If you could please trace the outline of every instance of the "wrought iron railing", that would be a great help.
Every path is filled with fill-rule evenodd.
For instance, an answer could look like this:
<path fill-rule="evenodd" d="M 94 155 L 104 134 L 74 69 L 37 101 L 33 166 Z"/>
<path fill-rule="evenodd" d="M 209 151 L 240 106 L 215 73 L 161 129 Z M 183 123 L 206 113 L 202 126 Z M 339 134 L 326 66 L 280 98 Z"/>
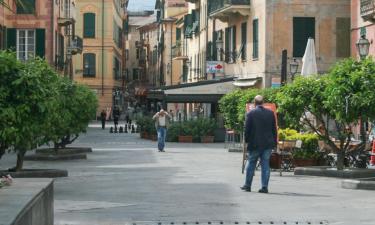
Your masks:
<path fill-rule="evenodd" d="M 360 12 L 362 17 L 374 17 L 375 15 L 375 0 L 361 0 L 360 3 Z"/>
<path fill-rule="evenodd" d="M 64 57 L 63 55 L 56 55 L 55 58 L 55 67 L 56 69 L 61 71 L 64 70 L 64 64 L 65 66 Z"/>
<path fill-rule="evenodd" d="M 208 8 L 209 14 L 214 13 L 214 12 L 229 6 L 234 5 L 250 5 L 250 0 L 216 0 L 214 1 L 209 1 L 209 5 Z"/>

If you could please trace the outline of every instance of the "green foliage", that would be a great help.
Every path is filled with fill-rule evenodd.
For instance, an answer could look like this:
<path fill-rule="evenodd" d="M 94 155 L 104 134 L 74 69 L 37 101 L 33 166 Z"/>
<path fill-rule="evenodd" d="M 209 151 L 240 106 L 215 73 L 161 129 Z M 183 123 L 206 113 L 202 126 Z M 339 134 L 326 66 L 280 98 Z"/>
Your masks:
<path fill-rule="evenodd" d="M 286 119 L 292 124 L 300 129 L 309 129 L 313 131 L 333 149 L 338 152 L 338 169 L 343 169 L 345 154 L 347 154 L 349 149 L 350 135 L 346 128 L 350 128 L 353 124 L 357 124 L 361 121 L 375 120 L 375 86 L 375 61 L 371 58 L 358 61 L 352 59 L 346 59 L 338 63 L 331 69 L 329 73 L 323 76 L 311 77 L 299 77 L 294 82 L 284 87 L 278 95 L 279 111 L 285 114 Z M 340 140 L 340 147 L 336 146 L 331 137 L 334 133 L 328 128 L 327 119 L 333 122 L 336 128 L 335 133 L 336 138 Z M 361 132 L 362 142 L 355 151 L 359 153 L 364 150 L 365 144 L 368 140 L 365 132 L 362 128 Z M 314 117 L 317 123 L 312 123 L 310 119 Z M 311 114 L 311 116 L 306 115 Z"/>
<path fill-rule="evenodd" d="M 321 158 L 323 154 L 318 151 L 302 149 L 299 149 L 292 152 L 292 157 L 295 159 L 315 159 L 317 160 Z"/>
<path fill-rule="evenodd" d="M 168 129 L 167 136 L 167 140 L 170 141 L 176 141 L 178 140 L 178 136 L 192 136 L 195 141 L 199 141 L 201 136 L 213 136 L 214 131 L 217 127 L 216 121 L 214 119 L 206 118 L 197 118 L 199 119 L 180 122 L 176 122 L 172 123 L 170 127 Z"/>
<path fill-rule="evenodd" d="M 150 134 L 155 133 L 156 131 L 155 125 L 155 121 L 149 116 L 141 116 L 136 118 L 137 125 L 140 126 L 140 131 L 142 132 L 146 132 Z"/>
<path fill-rule="evenodd" d="M 245 118 L 246 108 L 245 109 L 246 103 L 252 102 L 256 95 L 261 95 L 264 97 L 264 101 L 270 103 L 276 103 L 277 98 L 276 97 L 280 89 L 270 88 L 264 89 L 256 89 L 236 90 L 232 92 L 227 94 L 220 99 L 219 104 L 220 110 L 223 115 L 225 120 L 225 124 L 227 128 L 232 129 L 239 131 L 243 131 L 244 122 Z"/>
<path fill-rule="evenodd" d="M 297 132 L 299 131 L 288 128 L 286 129 L 280 129 L 278 130 L 279 140 L 301 140 L 302 142 L 302 144 L 301 149 L 315 151 L 318 149 L 318 143 L 319 139 L 318 135 L 317 135 L 313 133 L 299 133 Z"/>
<path fill-rule="evenodd" d="M 0 57 L 0 156 L 8 149 L 14 149 L 18 155 L 16 170 L 22 169 L 23 157 L 26 151 L 35 148 L 40 145 L 63 138 L 72 134 L 77 134 L 86 128 L 90 119 L 95 114 L 96 108 L 96 97 L 94 93 L 82 85 L 74 84 L 58 75 L 44 60 L 38 59 L 32 60 L 22 63 L 17 60 L 14 53 L 1 51 Z"/>

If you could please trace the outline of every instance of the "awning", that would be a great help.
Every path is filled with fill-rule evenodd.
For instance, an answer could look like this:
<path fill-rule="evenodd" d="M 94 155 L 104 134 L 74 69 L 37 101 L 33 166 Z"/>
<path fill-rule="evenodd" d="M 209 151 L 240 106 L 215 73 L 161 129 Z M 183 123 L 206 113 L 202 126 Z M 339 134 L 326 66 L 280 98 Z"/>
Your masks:
<path fill-rule="evenodd" d="M 227 78 L 225 79 L 218 80 L 200 81 L 202 82 L 189 83 L 165 87 L 163 89 L 155 90 L 151 90 L 148 96 L 149 99 L 157 99 L 166 101 L 168 103 L 215 103 L 219 101 L 222 96 L 234 90 L 236 86 L 233 86 L 233 78 Z"/>
<path fill-rule="evenodd" d="M 257 83 L 261 78 L 243 78 L 241 79 L 236 79 L 233 84 L 234 86 L 241 87 L 252 87 L 256 85 Z"/>
<path fill-rule="evenodd" d="M 135 91 L 135 96 L 146 96 L 147 94 L 147 89 L 145 88 L 136 88 Z"/>

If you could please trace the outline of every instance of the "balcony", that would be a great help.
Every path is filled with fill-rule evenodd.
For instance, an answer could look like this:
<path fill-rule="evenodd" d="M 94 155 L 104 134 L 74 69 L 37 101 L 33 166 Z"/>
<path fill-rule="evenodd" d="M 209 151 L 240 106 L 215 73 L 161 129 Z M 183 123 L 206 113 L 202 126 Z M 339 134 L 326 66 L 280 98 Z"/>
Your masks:
<path fill-rule="evenodd" d="M 61 26 L 68 26 L 74 23 L 75 23 L 75 14 L 76 12 L 75 5 L 74 3 L 69 1 L 70 0 L 66 0 L 65 4 L 64 5 L 63 10 L 62 10 L 59 18 L 58 19 L 58 25 Z"/>
<path fill-rule="evenodd" d="M 64 60 L 64 56 L 62 55 L 56 55 L 55 58 L 55 66 L 56 70 L 61 71 L 65 70 L 64 69 L 65 64 Z"/>
<path fill-rule="evenodd" d="M 375 0 L 361 0 L 360 3 L 360 9 L 361 17 L 366 21 L 375 21 Z"/>
<path fill-rule="evenodd" d="M 210 17 L 218 19 L 224 22 L 227 22 L 232 18 L 236 16 L 249 16 L 250 14 L 250 0 L 218 0 L 216 1 L 210 1 L 209 4 L 208 9 Z"/>
<path fill-rule="evenodd" d="M 79 54 L 82 53 L 83 46 L 83 42 L 81 37 L 75 36 L 73 40 L 71 42 L 70 46 L 68 46 L 67 51 L 68 49 L 68 53 L 72 54 L 70 55 L 75 55 L 79 53 Z"/>
<path fill-rule="evenodd" d="M 187 60 L 189 59 L 187 55 L 185 53 L 182 45 L 181 42 L 177 42 L 175 46 L 172 46 L 172 56 L 173 60 Z"/>

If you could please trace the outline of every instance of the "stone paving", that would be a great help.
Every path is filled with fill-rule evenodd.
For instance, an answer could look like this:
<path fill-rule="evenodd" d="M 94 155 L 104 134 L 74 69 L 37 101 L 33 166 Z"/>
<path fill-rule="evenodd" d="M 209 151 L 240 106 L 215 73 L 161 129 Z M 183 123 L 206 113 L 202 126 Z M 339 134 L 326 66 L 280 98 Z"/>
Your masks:
<path fill-rule="evenodd" d="M 248 221 L 252 224 L 285 224 L 310 224 L 346 224 L 350 225 L 365 224 L 375 224 L 374 217 L 375 193 L 371 191 L 341 189 L 340 184 L 341 180 L 332 178 L 293 176 L 290 172 L 281 177 L 278 172 L 272 172 L 269 195 L 257 193 L 260 184 L 259 171 L 254 179 L 253 193 L 242 192 L 239 188 L 243 183 L 244 177 L 241 173 L 241 153 L 228 153 L 223 144 L 190 144 L 168 143 L 165 153 L 156 152 L 155 142 L 140 139 L 138 134 L 109 134 L 108 129 L 104 131 L 92 125 L 87 134 L 82 135 L 73 146 L 93 146 L 93 153 L 88 154 L 88 160 L 45 162 L 25 162 L 25 168 L 49 168 L 68 169 L 69 177 L 55 179 L 55 225 L 96 225 L 147 224 L 157 225 L 159 221 L 163 224 L 184 224 L 207 223 L 220 224 L 220 220 L 225 224 L 244 224 Z M 15 154 L 8 154 L 0 162 L 0 170 L 9 167 L 15 162 Z"/>

